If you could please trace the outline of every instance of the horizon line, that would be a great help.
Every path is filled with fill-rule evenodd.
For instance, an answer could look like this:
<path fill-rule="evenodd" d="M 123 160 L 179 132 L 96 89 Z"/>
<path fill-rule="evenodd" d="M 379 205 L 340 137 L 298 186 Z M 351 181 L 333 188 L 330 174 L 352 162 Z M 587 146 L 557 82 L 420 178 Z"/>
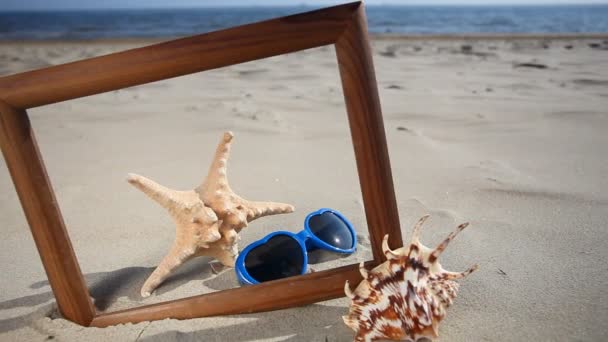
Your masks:
<path fill-rule="evenodd" d="M 0 13 L 7 12 L 48 12 L 71 11 L 94 11 L 117 10 L 159 10 L 200 9 L 255 8 L 311 8 L 332 7 L 337 5 L 317 4 L 297 4 L 287 5 L 283 4 L 269 5 L 236 5 L 226 4 L 228 5 L 175 6 L 125 7 L 110 7 L 106 8 L 100 7 L 77 7 L 55 8 L 32 8 L 4 9 L 0 9 Z M 559 3 L 546 3 L 495 3 L 491 4 L 461 3 L 433 3 L 427 4 L 421 3 L 399 4 L 366 4 L 365 8 L 384 7 L 549 7 L 560 6 L 558 7 L 579 6 L 608 6 L 608 2 Z"/>

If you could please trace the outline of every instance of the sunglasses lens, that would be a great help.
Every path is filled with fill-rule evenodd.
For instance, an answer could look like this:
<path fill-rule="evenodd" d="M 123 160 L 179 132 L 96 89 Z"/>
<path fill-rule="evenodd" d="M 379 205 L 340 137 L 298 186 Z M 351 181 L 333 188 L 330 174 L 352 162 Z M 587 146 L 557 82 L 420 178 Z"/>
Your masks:
<path fill-rule="evenodd" d="M 269 281 L 302 274 L 303 268 L 304 257 L 302 248 L 295 239 L 287 235 L 275 235 L 264 244 L 252 249 L 245 258 L 245 266 L 249 275 L 259 282 Z"/>
<path fill-rule="evenodd" d="M 346 223 L 338 216 L 331 212 L 325 212 L 322 214 L 310 217 L 308 224 L 311 231 L 315 236 L 324 242 L 336 248 L 347 250 L 353 248 L 353 238 L 350 230 Z"/>

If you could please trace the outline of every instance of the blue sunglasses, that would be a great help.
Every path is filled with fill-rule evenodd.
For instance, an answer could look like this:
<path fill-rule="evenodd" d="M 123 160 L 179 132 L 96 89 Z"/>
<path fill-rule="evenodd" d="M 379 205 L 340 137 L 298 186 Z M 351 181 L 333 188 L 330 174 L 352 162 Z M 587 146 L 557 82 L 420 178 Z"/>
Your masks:
<path fill-rule="evenodd" d="M 305 220 L 303 230 L 296 234 L 286 231 L 273 232 L 262 239 L 254 242 L 247 246 L 239 255 L 235 264 L 236 275 L 241 284 L 254 284 L 303 274 L 307 273 L 308 257 L 307 252 L 317 249 L 322 249 L 338 253 L 349 254 L 356 250 L 356 234 L 352 225 L 343 215 L 333 209 L 323 208 L 308 215 Z"/>

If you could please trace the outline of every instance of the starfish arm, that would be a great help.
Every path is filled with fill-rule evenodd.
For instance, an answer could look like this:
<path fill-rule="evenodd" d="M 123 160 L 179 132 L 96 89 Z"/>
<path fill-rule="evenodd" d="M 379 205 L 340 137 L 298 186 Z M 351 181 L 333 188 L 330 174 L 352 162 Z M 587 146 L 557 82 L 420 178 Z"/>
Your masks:
<path fill-rule="evenodd" d="M 243 200 L 243 206 L 246 210 L 247 214 L 247 221 L 249 222 L 261 217 L 278 214 L 289 213 L 293 212 L 295 208 L 289 204 L 273 202 L 267 202 L 251 201 Z"/>
<path fill-rule="evenodd" d="M 231 143 L 234 136 L 232 132 L 225 132 L 217 147 L 214 157 L 209 169 L 207 177 L 199 188 L 200 189 L 199 193 L 203 193 L 207 197 L 206 193 L 212 193 L 219 189 L 229 189 L 227 177 L 227 163 L 230 155 Z"/>
<path fill-rule="evenodd" d="M 176 242 L 172 247 L 168 254 L 166 255 L 158 266 L 148 278 L 142 287 L 140 292 L 142 297 L 149 297 L 154 290 L 177 268 L 185 262 L 194 256 L 194 248 L 187 248 Z"/>
<path fill-rule="evenodd" d="M 177 191 L 167 188 L 145 177 L 135 174 L 129 174 L 127 179 L 129 183 L 143 192 L 150 198 L 159 204 L 166 209 L 170 210 L 176 207 L 178 204 L 176 200 Z"/>

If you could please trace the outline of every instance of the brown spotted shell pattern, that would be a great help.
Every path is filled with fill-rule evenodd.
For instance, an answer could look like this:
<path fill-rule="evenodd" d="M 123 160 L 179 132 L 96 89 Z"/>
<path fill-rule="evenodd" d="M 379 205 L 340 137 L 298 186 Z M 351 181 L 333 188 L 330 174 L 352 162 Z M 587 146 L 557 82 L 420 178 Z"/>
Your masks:
<path fill-rule="evenodd" d="M 452 303 L 457 294 L 459 284 L 454 281 L 466 276 L 477 269 L 476 265 L 463 272 L 451 272 L 444 270 L 437 260 L 440 255 L 459 232 L 469 225 L 466 223 L 462 224 L 433 250 L 419 242 L 420 232 L 423 224 L 429 216 L 427 215 L 419 220 L 414 228 L 410 244 L 393 251 L 388 248 L 388 235 L 384 237 L 382 247 L 387 260 L 369 272 L 361 262 L 360 269 L 363 279 L 353 293 L 347 280 L 345 287 L 345 293 L 352 301 L 349 314 L 343 317 L 345 323 L 356 332 L 355 341 L 371 341 L 380 339 L 416 341 L 421 338 L 432 339 L 438 337 L 438 325 L 446 314 L 446 310 Z"/>

